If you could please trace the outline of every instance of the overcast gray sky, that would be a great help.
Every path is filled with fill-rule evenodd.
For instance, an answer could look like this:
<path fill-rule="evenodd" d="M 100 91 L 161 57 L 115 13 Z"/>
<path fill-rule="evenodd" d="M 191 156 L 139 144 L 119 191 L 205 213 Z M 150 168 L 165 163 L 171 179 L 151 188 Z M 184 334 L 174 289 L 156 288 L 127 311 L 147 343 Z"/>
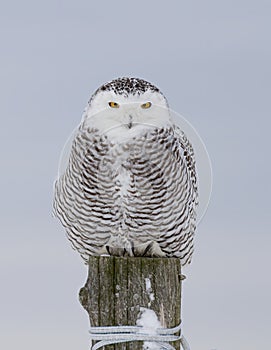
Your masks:
<path fill-rule="evenodd" d="M 91 93 L 103 83 L 119 76 L 135 76 L 144 78 L 159 86 L 168 99 L 172 109 L 182 114 L 196 129 L 206 144 L 213 166 L 213 192 L 209 210 L 197 230 L 195 255 L 192 265 L 186 272 L 188 278 L 184 283 L 183 330 L 192 350 L 249 350 L 269 348 L 270 342 L 271 309 L 270 254 L 270 104 L 270 0 L 142 1 L 100 1 L 72 0 L 23 1 L 1 2 L 0 14 L 1 60 L 0 72 L 1 96 L 0 110 L 1 120 L 1 204 L 0 301 L 0 345 L 1 349 L 45 350 L 49 349 L 88 349 L 88 318 L 76 299 L 78 291 L 86 280 L 86 270 L 78 254 L 71 249 L 60 224 L 51 216 L 52 186 L 57 173 L 58 158 L 64 142 L 78 122 Z"/>

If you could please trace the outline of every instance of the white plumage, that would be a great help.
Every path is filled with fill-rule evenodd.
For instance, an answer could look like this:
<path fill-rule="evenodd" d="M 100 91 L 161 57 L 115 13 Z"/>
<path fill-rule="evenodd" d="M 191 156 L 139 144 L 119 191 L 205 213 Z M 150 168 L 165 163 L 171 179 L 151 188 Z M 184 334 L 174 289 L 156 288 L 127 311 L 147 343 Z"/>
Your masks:
<path fill-rule="evenodd" d="M 182 131 L 171 121 L 169 108 L 166 99 L 156 87 L 144 80 L 133 78 L 120 78 L 105 84 L 93 94 L 86 109 L 81 123 L 74 137 L 67 165 L 55 183 L 54 213 L 61 221 L 73 246 L 87 262 L 89 255 L 109 254 L 114 255 L 179 257 L 183 266 L 190 262 L 193 250 L 193 241 L 196 219 L 196 208 L 198 199 L 197 182 L 193 148 Z"/>

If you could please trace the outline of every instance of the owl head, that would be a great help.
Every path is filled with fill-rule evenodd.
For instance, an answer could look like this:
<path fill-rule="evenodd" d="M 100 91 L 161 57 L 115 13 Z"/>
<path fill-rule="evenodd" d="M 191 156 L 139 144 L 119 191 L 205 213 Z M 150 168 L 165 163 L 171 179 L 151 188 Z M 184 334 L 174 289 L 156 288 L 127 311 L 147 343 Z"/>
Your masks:
<path fill-rule="evenodd" d="M 90 99 L 83 118 L 83 126 L 96 128 L 103 133 L 115 134 L 119 137 L 122 135 L 126 137 L 133 137 L 145 130 L 151 128 L 163 127 L 170 123 L 170 115 L 167 100 L 157 87 L 146 81 L 141 79 L 124 77 L 113 80 L 103 85 L 94 93 Z"/>

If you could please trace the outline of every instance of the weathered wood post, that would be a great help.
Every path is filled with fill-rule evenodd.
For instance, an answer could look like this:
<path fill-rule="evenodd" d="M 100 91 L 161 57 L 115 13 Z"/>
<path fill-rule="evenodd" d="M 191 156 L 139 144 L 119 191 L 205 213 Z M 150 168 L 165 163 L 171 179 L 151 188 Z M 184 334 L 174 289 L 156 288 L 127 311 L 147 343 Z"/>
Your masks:
<path fill-rule="evenodd" d="M 162 328 L 170 328 L 175 327 L 181 323 L 181 284 L 182 278 L 180 260 L 176 258 L 146 258 L 114 257 L 98 256 L 96 257 L 90 257 L 88 278 L 85 285 L 79 292 L 79 298 L 82 305 L 88 313 L 91 327 L 96 326 L 133 326 L 140 325 L 140 320 L 145 310 L 153 310 L 155 313 Z M 133 350 L 142 349 L 142 342 L 136 341 L 107 346 L 106 349 L 114 350 L 122 350 L 126 349 Z M 180 348 L 179 342 L 174 342 L 173 346 L 177 349 Z"/>

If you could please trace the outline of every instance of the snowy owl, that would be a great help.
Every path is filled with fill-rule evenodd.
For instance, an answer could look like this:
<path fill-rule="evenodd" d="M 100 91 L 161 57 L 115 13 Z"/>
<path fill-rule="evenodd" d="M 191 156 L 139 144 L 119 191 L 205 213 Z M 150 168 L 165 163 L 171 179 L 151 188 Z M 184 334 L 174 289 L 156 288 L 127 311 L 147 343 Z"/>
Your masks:
<path fill-rule="evenodd" d="M 193 148 L 186 136 L 172 121 L 167 101 L 159 89 L 147 81 L 136 78 L 119 78 L 105 84 L 96 91 L 90 99 L 82 119 L 74 135 L 66 167 L 59 175 L 55 184 L 54 205 L 54 212 L 65 228 L 68 238 L 73 246 L 87 263 L 90 255 L 99 255 L 163 257 L 179 257 L 183 266 L 190 263 L 193 251 L 193 240 L 196 224 L 196 212 L 198 199 L 197 178 Z"/>

